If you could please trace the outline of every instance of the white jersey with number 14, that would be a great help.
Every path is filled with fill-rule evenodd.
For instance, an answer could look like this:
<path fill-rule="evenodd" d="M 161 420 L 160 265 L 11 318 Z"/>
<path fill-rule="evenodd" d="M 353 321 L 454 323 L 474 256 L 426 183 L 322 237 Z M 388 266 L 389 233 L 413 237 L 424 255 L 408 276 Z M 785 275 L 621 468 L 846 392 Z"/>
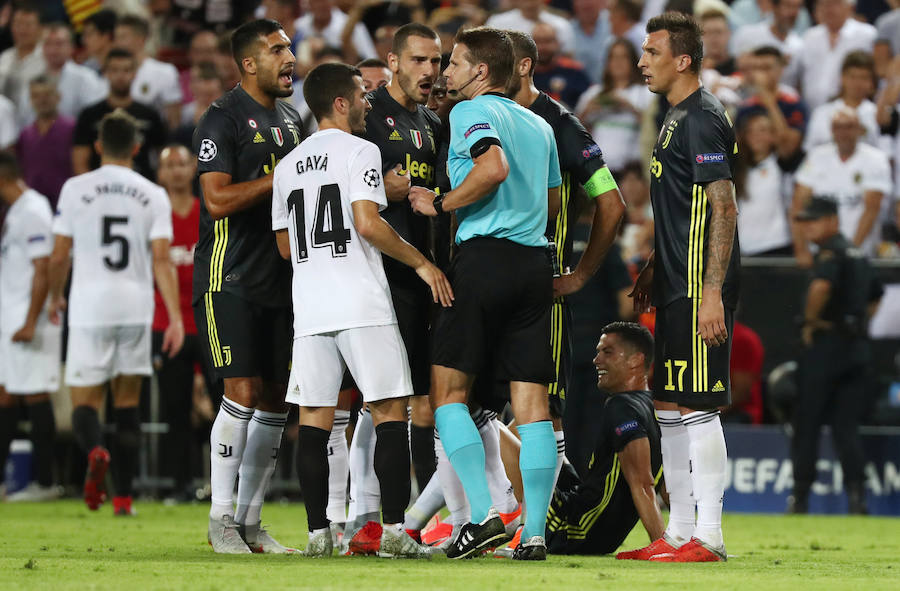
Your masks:
<path fill-rule="evenodd" d="M 376 203 L 380 211 L 388 206 L 382 181 L 380 152 L 375 144 L 336 129 L 328 129 L 313 134 L 287 155 L 276 167 L 273 180 L 272 227 L 274 231 L 285 230 L 289 232 L 293 273 L 292 293 L 294 317 L 294 338 L 360 327 L 393 324 L 397 323 L 380 251 L 359 236 L 355 229 L 352 202 L 364 200 Z"/>
<path fill-rule="evenodd" d="M 62 186 L 53 230 L 54 234 L 72 237 L 73 274 L 68 307 L 69 325 L 88 327 L 150 324 L 153 317 L 154 303 L 151 240 L 172 238 L 171 204 L 164 189 L 130 169 L 115 165 L 105 165 L 98 169 L 70 179 Z"/>

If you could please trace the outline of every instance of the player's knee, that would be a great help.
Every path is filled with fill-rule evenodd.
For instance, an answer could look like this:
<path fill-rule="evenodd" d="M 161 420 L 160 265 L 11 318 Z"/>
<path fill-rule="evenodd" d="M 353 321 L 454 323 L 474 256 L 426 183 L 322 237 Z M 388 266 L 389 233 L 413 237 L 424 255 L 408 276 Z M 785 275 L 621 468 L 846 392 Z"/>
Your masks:
<path fill-rule="evenodd" d="M 395 421 L 406 421 L 407 417 L 408 398 L 392 398 L 378 401 L 370 402 L 368 404 L 372 414 L 373 422 L 377 425 L 384 422 Z"/>

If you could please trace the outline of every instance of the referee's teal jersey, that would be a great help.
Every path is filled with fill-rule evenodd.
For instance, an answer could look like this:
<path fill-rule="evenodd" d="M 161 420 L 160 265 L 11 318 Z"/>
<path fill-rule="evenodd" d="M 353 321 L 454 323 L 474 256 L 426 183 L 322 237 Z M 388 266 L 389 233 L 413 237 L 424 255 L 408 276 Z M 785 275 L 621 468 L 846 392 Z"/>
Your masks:
<path fill-rule="evenodd" d="M 544 246 L 548 243 L 545 235 L 548 219 L 548 205 L 547 190 L 560 185 L 562 181 L 553 130 L 544 119 L 507 98 L 494 94 L 486 94 L 458 103 L 450 113 L 451 143 L 448 161 L 448 171 L 452 187 L 458 187 L 473 168 L 472 147 L 484 146 L 484 141 L 498 140 L 509 164 L 509 174 L 496 190 L 477 202 L 457 210 L 458 227 L 456 235 L 456 243 L 479 237 L 503 238 L 526 246 Z"/>

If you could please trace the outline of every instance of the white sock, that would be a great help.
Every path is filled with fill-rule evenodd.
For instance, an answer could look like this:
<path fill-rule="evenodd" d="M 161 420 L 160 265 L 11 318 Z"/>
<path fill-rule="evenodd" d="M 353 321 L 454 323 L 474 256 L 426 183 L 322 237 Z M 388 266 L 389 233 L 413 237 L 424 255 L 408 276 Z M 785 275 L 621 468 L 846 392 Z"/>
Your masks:
<path fill-rule="evenodd" d="M 518 502 L 514 495 L 512 485 L 507 476 L 502 460 L 500 451 L 499 426 L 494 423 L 495 413 L 482 410 L 480 416 L 473 414 L 473 418 L 483 442 L 485 453 L 486 474 L 492 501 L 495 508 L 501 513 L 511 513 L 517 510 Z"/>
<path fill-rule="evenodd" d="M 565 459 L 565 454 L 566 452 L 564 431 L 560 430 L 561 431 L 554 431 L 554 435 L 556 440 L 557 450 L 557 458 L 554 475 L 554 487 L 558 479 L 559 475 Z"/>
<path fill-rule="evenodd" d="M 378 514 L 380 506 L 380 490 L 378 480 L 374 470 L 374 453 L 376 438 L 374 426 L 371 414 L 368 410 L 364 410 L 360 413 L 349 451 L 350 489 L 350 501 L 347 522 L 350 530 L 360 527 L 368 520 L 380 521 Z"/>
<path fill-rule="evenodd" d="M 420 494 L 413 505 L 407 511 L 405 515 L 404 524 L 404 529 L 421 530 L 428 522 L 444 505 L 444 499 L 439 476 L 436 472 L 429 481 L 425 488 Z"/>
<path fill-rule="evenodd" d="M 670 507 L 669 521 L 665 532 L 668 537 L 679 544 L 687 542 L 693 534 L 695 527 L 695 506 L 690 469 L 690 440 L 679 411 L 657 410 L 656 413 L 661 433 L 661 447 L 666 488 L 669 495 Z"/>
<path fill-rule="evenodd" d="M 239 472 L 237 504 L 235 522 L 244 525 L 254 525 L 260 522 L 261 509 L 267 489 L 275 469 L 283 431 L 286 423 L 287 413 L 277 413 L 264 411 L 257 409 L 254 413 L 247 430 L 246 445 Z"/>
<path fill-rule="evenodd" d="M 683 421 L 690 440 L 690 458 L 692 469 L 692 480 L 697 502 L 697 523 L 693 536 L 711 546 L 719 549 L 724 546 L 721 521 L 724 491 L 726 478 L 727 450 L 722 427 L 718 411 L 696 411 L 683 416 Z"/>
<path fill-rule="evenodd" d="M 446 506 L 450 514 L 450 522 L 454 524 L 466 524 L 469 520 L 470 511 L 464 489 L 444 449 L 436 429 L 435 432 L 435 449 L 437 461 L 436 475 L 439 479 Z"/>
<path fill-rule="evenodd" d="M 223 515 L 234 515 L 233 497 L 235 485 L 245 446 L 249 422 L 255 409 L 244 407 L 224 397 L 211 431 L 210 438 L 210 448 L 211 501 L 210 518 L 221 519 Z"/>
<path fill-rule="evenodd" d="M 335 410 L 334 422 L 328 444 L 329 482 L 329 497 L 326 511 L 328 520 L 334 523 L 346 523 L 346 512 L 347 484 L 349 471 L 348 456 L 348 448 L 346 440 L 346 430 L 349 424 L 350 411 L 342 410 Z"/>

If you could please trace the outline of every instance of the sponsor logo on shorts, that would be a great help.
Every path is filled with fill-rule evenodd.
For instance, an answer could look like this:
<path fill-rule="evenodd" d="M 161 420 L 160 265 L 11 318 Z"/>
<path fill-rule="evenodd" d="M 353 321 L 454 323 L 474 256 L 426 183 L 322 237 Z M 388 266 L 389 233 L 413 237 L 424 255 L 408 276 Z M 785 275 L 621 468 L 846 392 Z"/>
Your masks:
<path fill-rule="evenodd" d="M 712 390 L 713 393 L 721 392 L 725 392 L 725 388 L 721 380 L 718 380 L 713 387 Z"/>
<path fill-rule="evenodd" d="M 41 234 L 42 235 L 35 235 L 28 237 L 27 242 L 29 243 L 42 242 L 46 240 L 45 236 Z"/>
<path fill-rule="evenodd" d="M 481 130 L 488 130 L 492 127 L 487 123 L 478 123 L 471 126 L 464 134 L 465 138 L 467 138 L 476 131 Z"/>
<path fill-rule="evenodd" d="M 724 153 L 707 153 L 703 154 L 698 154 L 696 157 L 696 161 L 698 164 L 711 163 L 720 163 L 725 161 L 725 157 Z"/>

